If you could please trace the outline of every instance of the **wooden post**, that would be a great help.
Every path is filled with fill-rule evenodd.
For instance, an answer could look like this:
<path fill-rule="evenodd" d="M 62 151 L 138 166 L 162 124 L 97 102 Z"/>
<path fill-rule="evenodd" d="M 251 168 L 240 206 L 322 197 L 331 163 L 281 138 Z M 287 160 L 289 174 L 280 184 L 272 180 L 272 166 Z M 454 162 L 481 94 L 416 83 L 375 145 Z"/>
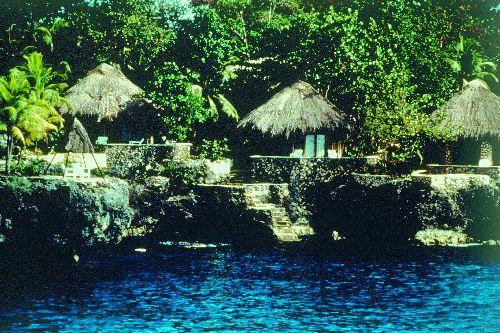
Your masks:
<path fill-rule="evenodd" d="M 46 175 L 55 158 L 57 154 L 57 152 L 54 152 L 54 154 L 52 158 L 47 166 L 44 171 L 44 175 Z"/>
<path fill-rule="evenodd" d="M 444 164 L 447 165 L 452 165 L 453 162 L 452 157 L 452 152 L 451 147 L 449 143 L 446 143 L 444 149 Z"/>

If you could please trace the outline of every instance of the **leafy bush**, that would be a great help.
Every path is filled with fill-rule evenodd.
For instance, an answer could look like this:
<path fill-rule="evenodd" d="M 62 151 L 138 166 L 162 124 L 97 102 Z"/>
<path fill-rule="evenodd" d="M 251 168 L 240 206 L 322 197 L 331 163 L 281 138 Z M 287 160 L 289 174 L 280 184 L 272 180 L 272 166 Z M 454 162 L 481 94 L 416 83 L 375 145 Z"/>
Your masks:
<path fill-rule="evenodd" d="M 204 159 L 208 159 L 212 161 L 217 161 L 223 159 L 227 157 L 227 153 L 230 151 L 229 147 L 227 143 L 227 138 L 220 140 L 214 139 L 216 140 L 210 140 L 204 139 L 200 145 L 198 154 L 199 158 Z"/>
<path fill-rule="evenodd" d="M 63 175 L 64 171 L 62 166 L 53 164 L 52 163 L 49 167 L 49 163 L 45 160 L 37 158 L 30 158 L 26 159 L 21 159 L 18 163 L 13 165 L 13 174 L 19 176 L 40 176 L 45 174 L 52 175 Z M 47 169 L 47 172 L 44 171 Z"/>
<path fill-rule="evenodd" d="M 204 107 L 204 99 L 190 91 L 192 85 L 188 76 L 182 73 L 181 69 L 175 63 L 167 62 L 161 68 L 154 71 L 154 80 L 148 83 L 145 96 L 155 104 L 164 106 L 162 111 L 158 113 L 158 120 L 164 124 L 164 132 L 169 138 L 173 138 L 180 141 L 186 140 L 192 133 L 196 124 L 203 124 L 209 117 L 210 111 Z"/>
<path fill-rule="evenodd" d="M 434 119 L 424 112 L 429 102 L 430 95 L 415 96 L 416 87 L 409 83 L 410 73 L 403 70 L 399 71 L 390 73 L 387 77 L 387 83 L 380 85 L 380 90 L 368 99 L 364 107 L 364 113 L 359 135 L 360 141 L 355 149 L 360 150 L 365 153 L 374 153 L 380 156 L 387 170 L 399 173 L 405 170 L 404 166 L 408 165 L 411 170 L 411 164 L 422 164 L 424 148 L 429 141 L 444 140 L 449 140 L 453 138 L 451 130 L 437 127 Z"/>
<path fill-rule="evenodd" d="M 163 167 L 160 173 L 161 175 L 169 178 L 172 189 L 180 191 L 189 187 L 194 184 L 201 182 L 205 176 L 206 172 L 205 168 L 200 164 L 181 162 L 167 161 Z"/>
<path fill-rule="evenodd" d="M 101 168 L 99 169 L 92 169 L 91 171 L 91 175 L 94 177 L 103 177 L 108 176 L 108 170 L 106 169 Z"/>

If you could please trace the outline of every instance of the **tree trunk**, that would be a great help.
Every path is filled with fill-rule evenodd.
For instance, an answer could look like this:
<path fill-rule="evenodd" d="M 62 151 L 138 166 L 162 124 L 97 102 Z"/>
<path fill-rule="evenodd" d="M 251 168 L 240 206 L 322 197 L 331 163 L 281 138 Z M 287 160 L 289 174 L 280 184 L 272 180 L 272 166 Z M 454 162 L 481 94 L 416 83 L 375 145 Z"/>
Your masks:
<path fill-rule="evenodd" d="M 444 153 L 444 164 L 447 165 L 452 165 L 453 161 L 451 145 L 448 143 L 445 144 Z"/>
<path fill-rule="evenodd" d="M 10 175 L 11 171 L 11 167 L 12 157 L 14 145 L 14 137 L 13 139 L 12 135 L 8 134 L 7 139 L 7 150 L 6 163 L 5 170 L 7 175 Z"/>

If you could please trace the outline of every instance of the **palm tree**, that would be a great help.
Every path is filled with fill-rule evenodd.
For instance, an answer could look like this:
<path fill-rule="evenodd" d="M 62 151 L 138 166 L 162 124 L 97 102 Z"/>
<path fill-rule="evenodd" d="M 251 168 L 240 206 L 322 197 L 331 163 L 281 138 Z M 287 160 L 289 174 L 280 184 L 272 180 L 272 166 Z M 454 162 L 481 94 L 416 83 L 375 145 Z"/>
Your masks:
<path fill-rule="evenodd" d="M 454 50 L 454 57 L 449 61 L 453 70 L 457 75 L 460 91 L 466 82 L 475 79 L 479 79 L 484 80 L 489 78 L 498 83 L 498 78 L 492 73 L 496 72 L 496 67 L 495 63 L 485 60 L 485 58 L 481 51 L 480 45 L 476 40 L 470 39 L 465 39 L 461 35 L 459 41 L 453 46 Z"/>
<path fill-rule="evenodd" d="M 214 93 L 211 89 L 207 87 L 203 88 L 200 84 L 192 84 L 190 92 L 197 96 L 204 98 L 208 104 L 208 108 L 210 112 L 210 117 L 214 119 L 218 118 L 220 114 L 224 114 L 226 117 L 237 120 L 240 118 L 236 109 L 233 105 L 223 94 L 219 93 Z"/>
<path fill-rule="evenodd" d="M 61 95 L 67 84 L 52 82 L 57 79 L 65 78 L 66 76 L 44 65 L 42 53 L 34 52 L 24 57 L 26 63 L 10 70 L 8 75 L 0 78 L 0 131 L 6 132 L 7 142 L 6 174 L 10 174 L 13 150 L 15 142 L 27 147 L 37 141 L 48 140 L 49 134 L 62 126 L 63 120 L 57 111 L 57 108 L 67 103 Z"/>

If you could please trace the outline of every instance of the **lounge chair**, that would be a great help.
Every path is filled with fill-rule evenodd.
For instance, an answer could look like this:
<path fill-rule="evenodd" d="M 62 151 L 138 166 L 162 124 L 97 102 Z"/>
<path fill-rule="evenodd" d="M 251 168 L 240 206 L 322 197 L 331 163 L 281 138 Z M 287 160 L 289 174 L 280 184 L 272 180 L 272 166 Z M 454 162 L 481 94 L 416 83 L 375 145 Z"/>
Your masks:
<path fill-rule="evenodd" d="M 303 149 L 295 149 L 290 155 L 290 157 L 296 157 L 296 158 L 304 156 L 303 155 Z"/>
<path fill-rule="evenodd" d="M 106 136 L 99 136 L 96 141 L 96 145 L 107 145 L 108 143 L 108 137 Z"/>
<path fill-rule="evenodd" d="M 129 141 L 129 144 L 132 145 L 139 145 L 143 143 L 144 142 L 144 138 L 138 141 Z"/>

